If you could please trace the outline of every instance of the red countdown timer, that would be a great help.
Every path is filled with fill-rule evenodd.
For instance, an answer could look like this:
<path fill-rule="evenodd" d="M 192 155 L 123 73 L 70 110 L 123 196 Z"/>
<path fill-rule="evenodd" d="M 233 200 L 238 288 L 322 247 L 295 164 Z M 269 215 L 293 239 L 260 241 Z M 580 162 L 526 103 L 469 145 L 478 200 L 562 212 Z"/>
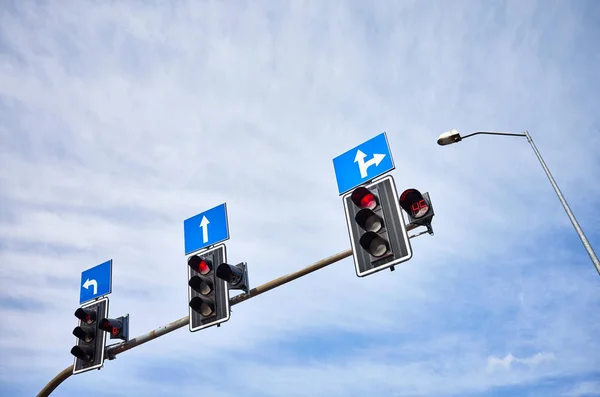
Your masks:
<path fill-rule="evenodd" d="M 427 214 L 429 210 L 429 205 L 422 195 L 418 190 L 414 189 L 409 189 L 404 191 L 400 197 L 400 204 L 403 209 L 415 219 L 421 218 Z"/>

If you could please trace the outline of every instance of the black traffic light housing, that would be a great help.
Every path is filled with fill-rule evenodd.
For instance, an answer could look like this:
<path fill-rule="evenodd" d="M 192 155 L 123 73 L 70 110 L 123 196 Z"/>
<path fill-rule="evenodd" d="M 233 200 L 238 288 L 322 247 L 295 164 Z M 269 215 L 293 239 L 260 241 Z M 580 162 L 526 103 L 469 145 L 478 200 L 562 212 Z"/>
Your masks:
<path fill-rule="evenodd" d="M 71 353 L 74 357 L 73 374 L 77 374 L 102 367 L 104 362 L 104 351 L 106 339 L 105 333 L 100 331 L 99 324 L 101 319 L 107 316 L 108 310 L 108 298 L 103 298 L 82 306 L 76 310 L 74 314 L 79 320 L 78 325 L 73 329 L 73 334 L 76 338 L 76 345 L 71 349 Z"/>
<path fill-rule="evenodd" d="M 400 196 L 399 203 L 403 210 L 407 213 L 408 219 L 408 223 L 407 228 L 410 230 L 422 226 L 426 227 L 429 234 L 433 234 L 433 230 L 431 225 L 434 214 L 435 215 L 429 194 L 426 192 L 422 194 L 416 189 L 412 188 L 404 191 Z"/>
<path fill-rule="evenodd" d="M 102 318 L 99 323 L 99 329 L 109 334 L 111 339 L 118 339 L 122 340 L 126 342 L 129 340 L 129 313 L 125 316 L 121 316 L 116 319 L 106 318 Z"/>
<path fill-rule="evenodd" d="M 410 260 L 412 256 L 412 251 L 399 204 L 397 198 L 397 193 L 393 177 L 389 175 L 358 187 L 346 194 L 342 198 L 344 205 L 357 276 L 363 277 L 388 268 L 394 269 L 394 265 Z"/>
<path fill-rule="evenodd" d="M 221 264 L 226 263 L 226 249 L 224 243 L 207 250 L 198 251 L 194 253 L 187 255 L 188 273 L 189 327 L 191 332 L 197 331 L 211 326 L 218 325 L 229 320 L 230 316 L 229 297 L 229 290 L 226 281 L 217 276 L 217 269 Z"/>
<path fill-rule="evenodd" d="M 227 282 L 229 290 L 241 290 L 247 293 L 249 292 L 248 270 L 246 262 L 242 262 L 234 266 L 226 263 L 223 263 L 218 266 L 216 275 L 221 279 Z"/>

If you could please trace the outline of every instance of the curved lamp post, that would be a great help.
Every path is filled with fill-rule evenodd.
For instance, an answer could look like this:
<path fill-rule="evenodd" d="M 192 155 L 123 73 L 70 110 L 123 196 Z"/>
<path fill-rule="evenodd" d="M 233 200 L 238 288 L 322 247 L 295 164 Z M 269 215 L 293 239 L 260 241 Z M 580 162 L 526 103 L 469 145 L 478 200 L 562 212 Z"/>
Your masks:
<path fill-rule="evenodd" d="M 574 215 L 571 210 L 543 159 L 527 130 L 520 134 L 514 133 L 499 132 L 479 131 L 467 135 L 461 136 L 457 129 L 453 129 L 440 135 L 437 142 L 439 145 L 443 146 L 455 143 L 472 136 L 481 134 L 486 135 L 515 136 L 528 138 L 527 139 L 541 164 L 562 205 L 585 248 L 599 274 L 600 274 L 600 262 Z"/>

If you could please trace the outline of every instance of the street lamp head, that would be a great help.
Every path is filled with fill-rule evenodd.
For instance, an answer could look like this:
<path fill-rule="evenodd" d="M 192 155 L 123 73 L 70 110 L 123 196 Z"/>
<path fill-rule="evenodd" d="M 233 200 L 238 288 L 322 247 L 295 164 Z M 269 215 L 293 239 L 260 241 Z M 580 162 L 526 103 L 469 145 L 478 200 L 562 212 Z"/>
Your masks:
<path fill-rule="evenodd" d="M 456 129 L 453 129 L 440 135 L 437 142 L 440 145 L 447 145 L 461 141 L 461 137 L 459 133 Z"/>

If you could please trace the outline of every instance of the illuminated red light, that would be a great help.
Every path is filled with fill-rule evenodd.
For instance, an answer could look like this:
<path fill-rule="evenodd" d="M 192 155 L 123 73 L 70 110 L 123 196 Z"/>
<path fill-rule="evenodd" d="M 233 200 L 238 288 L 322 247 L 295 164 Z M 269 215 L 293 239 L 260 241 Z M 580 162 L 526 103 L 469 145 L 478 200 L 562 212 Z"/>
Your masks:
<path fill-rule="evenodd" d="M 112 334 L 116 336 L 117 334 L 118 336 L 119 330 L 119 329 L 115 327 L 112 327 Z"/>
<path fill-rule="evenodd" d="M 207 274 L 210 270 L 210 268 L 207 263 L 203 260 L 202 260 L 199 265 L 199 272 L 204 275 L 205 274 Z"/>
<path fill-rule="evenodd" d="M 362 208 L 366 208 L 373 209 L 376 205 L 376 200 L 375 196 L 371 193 L 369 193 L 362 197 L 360 201 L 360 207 Z"/>

